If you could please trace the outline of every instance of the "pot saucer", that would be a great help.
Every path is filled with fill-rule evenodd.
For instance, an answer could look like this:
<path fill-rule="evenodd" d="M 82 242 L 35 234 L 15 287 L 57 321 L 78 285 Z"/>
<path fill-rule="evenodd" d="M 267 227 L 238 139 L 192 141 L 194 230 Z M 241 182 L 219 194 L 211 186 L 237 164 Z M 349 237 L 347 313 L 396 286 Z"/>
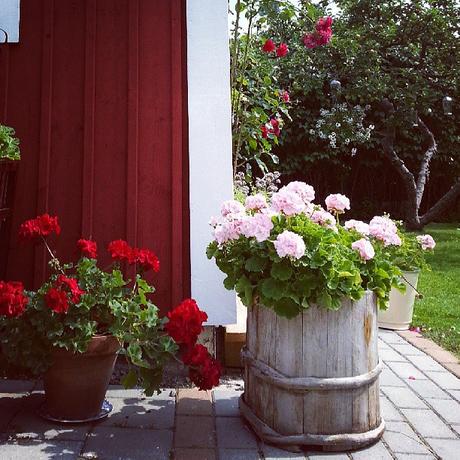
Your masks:
<path fill-rule="evenodd" d="M 84 419 L 70 420 L 62 418 L 58 418 L 48 413 L 46 407 L 46 400 L 37 410 L 37 414 L 42 418 L 49 421 L 57 423 L 66 424 L 78 424 L 94 422 L 101 420 L 107 417 L 111 413 L 113 408 L 112 404 L 108 401 L 104 399 L 100 412 L 96 416 Z"/>

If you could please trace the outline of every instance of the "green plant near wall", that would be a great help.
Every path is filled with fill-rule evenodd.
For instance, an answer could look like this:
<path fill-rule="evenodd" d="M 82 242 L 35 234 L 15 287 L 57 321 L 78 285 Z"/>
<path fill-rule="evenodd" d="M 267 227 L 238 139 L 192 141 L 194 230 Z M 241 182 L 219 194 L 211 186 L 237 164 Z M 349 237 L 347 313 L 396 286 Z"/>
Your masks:
<path fill-rule="evenodd" d="M 15 132 L 13 128 L 0 124 L 0 160 L 6 159 L 9 160 L 20 160 L 19 138 L 15 137 Z"/>

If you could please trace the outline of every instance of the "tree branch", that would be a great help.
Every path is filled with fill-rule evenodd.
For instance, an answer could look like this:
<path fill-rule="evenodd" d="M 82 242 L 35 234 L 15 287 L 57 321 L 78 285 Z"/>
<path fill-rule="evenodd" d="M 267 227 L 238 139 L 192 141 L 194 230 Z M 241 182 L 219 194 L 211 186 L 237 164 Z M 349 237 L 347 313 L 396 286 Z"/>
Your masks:
<path fill-rule="evenodd" d="M 430 141 L 430 146 L 426 151 L 424 155 L 421 163 L 417 180 L 416 189 L 416 193 L 417 209 L 419 209 L 423 196 L 425 187 L 429 174 L 429 165 L 432 158 L 437 152 L 437 144 L 433 134 L 426 124 L 423 121 L 419 116 L 418 119 L 418 124 L 422 131 L 429 137 Z"/>
<path fill-rule="evenodd" d="M 434 205 L 420 218 L 421 227 L 431 222 L 437 217 L 452 203 L 460 196 L 460 176 L 454 185 L 444 195 L 438 202 Z"/>

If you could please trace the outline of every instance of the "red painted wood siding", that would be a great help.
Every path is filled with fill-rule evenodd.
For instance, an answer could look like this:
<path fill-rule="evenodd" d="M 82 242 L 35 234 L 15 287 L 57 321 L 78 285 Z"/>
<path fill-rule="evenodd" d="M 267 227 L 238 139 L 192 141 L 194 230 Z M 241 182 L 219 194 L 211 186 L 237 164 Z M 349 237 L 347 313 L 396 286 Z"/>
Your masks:
<path fill-rule="evenodd" d="M 183 0 L 22 0 L 21 6 L 20 44 L 0 45 L 0 121 L 14 127 L 21 140 L 22 159 L 20 164 L 7 267 L 8 279 L 23 279 L 28 287 L 35 286 L 43 280 L 46 272 L 46 258 L 43 249 L 17 244 L 16 230 L 21 221 L 46 211 L 59 216 L 63 232 L 56 242 L 58 254 L 65 258 L 76 258 L 75 241 L 81 237 L 92 237 L 98 242 L 102 265 L 109 262 L 104 248 L 111 239 L 126 238 L 131 245 L 151 248 L 160 256 L 161 272 L 154 277 L 157 288 L 155 300 L 164 311 L 189 294 L 188 177 L 186 150 L 186 124 L 185 5 Z"/>

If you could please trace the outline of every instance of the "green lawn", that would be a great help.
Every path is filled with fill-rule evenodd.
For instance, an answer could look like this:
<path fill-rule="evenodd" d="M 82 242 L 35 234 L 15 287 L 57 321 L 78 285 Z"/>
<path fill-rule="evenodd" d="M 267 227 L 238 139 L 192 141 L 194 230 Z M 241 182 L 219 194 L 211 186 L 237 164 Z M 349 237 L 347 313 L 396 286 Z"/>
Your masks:
<path fill-rule="evenodd" d="M 419 282 L 419 290 L 424 296 L 416 302 L 413 322 L 413 326 L 419 326 L 424 334 L 445 348 L 460 356 L 460 224 L 431 224 L 424 229 L 424 233 L 431 233 L 437 244 L 433 253 L 427 257 L 433 271 L 425 271 L 421 274 Z"/>

